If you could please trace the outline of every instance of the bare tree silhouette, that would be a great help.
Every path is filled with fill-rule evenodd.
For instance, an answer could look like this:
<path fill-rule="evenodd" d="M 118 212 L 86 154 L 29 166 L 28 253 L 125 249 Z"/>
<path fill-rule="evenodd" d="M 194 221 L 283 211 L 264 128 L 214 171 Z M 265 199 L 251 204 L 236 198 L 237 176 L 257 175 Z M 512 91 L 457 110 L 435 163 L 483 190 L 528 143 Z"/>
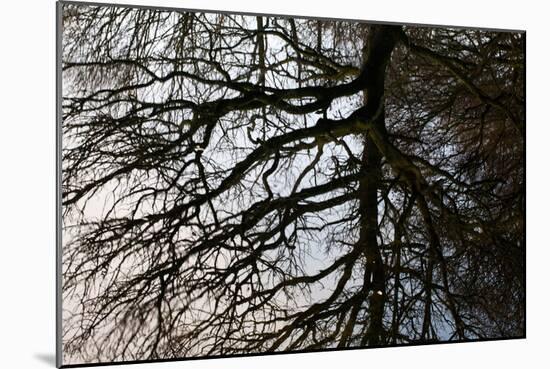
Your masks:
<path fill-rule="evenodd" d="M 63 147 L 62 151 L 63 261 L 63 335 L 64 363 L 171 358 L 515 337 L 524 335 L 525 203 L 524 33 L 447 28 L 378 25 L 344 21 L 333 21 L 63 4 Z"/>

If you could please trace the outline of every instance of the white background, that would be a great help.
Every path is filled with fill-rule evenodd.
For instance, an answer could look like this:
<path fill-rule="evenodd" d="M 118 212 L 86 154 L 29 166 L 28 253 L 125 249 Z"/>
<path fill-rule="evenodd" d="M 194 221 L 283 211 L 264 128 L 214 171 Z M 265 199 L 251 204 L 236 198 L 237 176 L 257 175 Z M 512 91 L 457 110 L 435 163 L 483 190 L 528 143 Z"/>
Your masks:
<path fill-rule="evenodd" d="M 400 1 L 336 0 L 272 0 L 263 2 L 248 0 L 127 0 L 135 4 L 359 19 L 520 29 L 527 29 L 527 146 L 528 238 L 527 339 L 507 341 L 305 354 L 301 354 L 135 365 L 131 368 L 247 369 L 338 368 L 417 368 L 489 368 L 548 367 L 549 333 L 549 245 L 547 233 L 549 227 L 548 186 L 548 154 L 550 134 L 548 111 L 549 101 L 550 39 L 544 1 L 464 0 L 445 1 L 404 0 Z M 54 364 L 55 340 L 55 34 L 55 4 L 53 0 L 9 0 L 2 3 L 0 26 L 0 330 L 0 368 L 52 368 Z"/>

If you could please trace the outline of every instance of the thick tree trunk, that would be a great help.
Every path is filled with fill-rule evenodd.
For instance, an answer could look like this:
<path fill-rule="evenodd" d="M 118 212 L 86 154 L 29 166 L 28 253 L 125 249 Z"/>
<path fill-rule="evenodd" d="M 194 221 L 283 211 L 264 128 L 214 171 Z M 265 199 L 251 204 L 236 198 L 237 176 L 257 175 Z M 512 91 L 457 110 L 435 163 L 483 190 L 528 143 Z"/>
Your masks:
<path fill-rule="evenodd" d="M 365 146 L 362 157 L 362 168 L 365 175 L 364 179 L 360 181 L 360 202 L 359 207 L 361 227 L 360 232 L 360 240 L 366 260 L 365 271 L 365 282 L 369 284 L 368 311 L 369 322 L 364 340 L 366 345 L 380 345 L 383 332 L 382 322 L 385 300 L 385 272 L 377 240 L 378 228 L 378 193 L 381 177 L 381 154 L 368 135 L 365 138 Z M 383 124 L 383 115 L 378 120 Z"/>
<path fill-rule="evenodd" d="M 366 133 L 364 137 L 364 145 L 361 170 L 364 176 L 359 185 L 360 244 L 366 259 L 364 280 L 368 298 L 368 324 L 361 343 L 369 346 L 382 344 L 384 335 L 383 322 L 384 309 L 386 297 L 385 284 L 385 271 L 377 239 L 378 231 L 378 192 L 380 188 L 382 155 L 370 134 Z M 370 74 L 367 85 L 366 93 L 365 110 L 370 112 L 377 111 L 373 123 L 379 133 L 386 134 L 384 107 L 384 91 L 386 68 L 396 41 L 396 34 L 399 29 L 383 26 L 375 26 L 371 28 L 365 55 L 367 59 L 365 65 Z"/>

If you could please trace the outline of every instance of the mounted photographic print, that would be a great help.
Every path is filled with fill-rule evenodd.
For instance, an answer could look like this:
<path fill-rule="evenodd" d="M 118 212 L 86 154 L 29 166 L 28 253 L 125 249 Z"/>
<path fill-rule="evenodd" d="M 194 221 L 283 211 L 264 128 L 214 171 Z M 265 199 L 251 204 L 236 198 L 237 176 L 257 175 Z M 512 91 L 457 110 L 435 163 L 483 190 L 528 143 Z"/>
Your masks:
<path fill-rule="evenodd" d="M 525 338 L 525 32 L 452 27 L 71 2 L 59 2 L 58 7 L 58 366 L 143 362 L 519 338 Z"/>

